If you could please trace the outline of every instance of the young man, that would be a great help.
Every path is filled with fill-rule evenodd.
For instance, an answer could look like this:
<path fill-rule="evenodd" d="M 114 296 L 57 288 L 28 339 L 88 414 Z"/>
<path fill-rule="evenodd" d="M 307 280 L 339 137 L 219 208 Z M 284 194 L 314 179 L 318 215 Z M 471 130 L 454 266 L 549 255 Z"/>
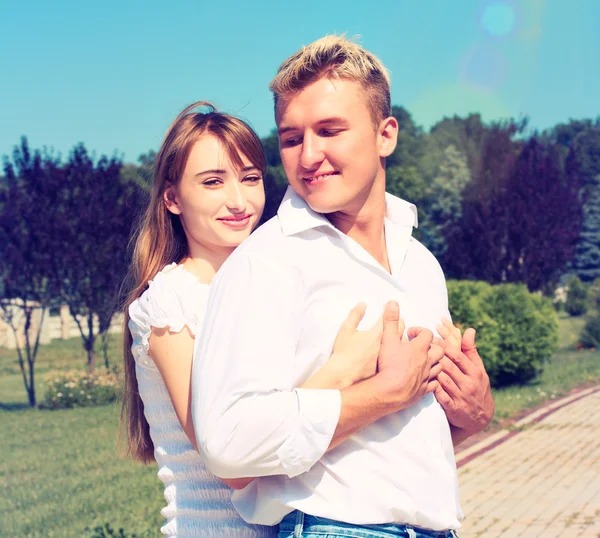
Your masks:
<path fill-rule="evenodd" d="M 333 536 L 368 536 L 368 532 L 389 532 L 391 536 L 449 536 L 461 520 L 453 445 L 489 423 L 493 409 L 487 377 L 475 349 L 472 330 L 463 337 L 463 350 L 442 359 L 444 371 L 434 380 L 430 372 L 436 356 L 432 332 L 448 314 L 445 278 L 435 258 L 410 234 L 417 223 L 415 206 L 385 193 L 385 159 L 396 147 L 398 125 L 391 115 L 389 78 L 379 59 L 343 37 L 326 37 L 301 50 L 284 62 L 272 84 L 282 160 L 290 185 L 276 217 L 264 225 L 230 256 L 213 282 L 202 334 L 197 340 L 192 377 L 192 408 L 198 447 L 211 471 L 223 478 L 263 476 L 234 496 L 234 504 L 246 521 L 270 525 L 282 521 L 281 536 L 308 536 L 317 531 Z M 411 335 L 419 335 L 408 344 L 401 342 L 397 327 L 398 311 L 388 308 L 376 376 L 342 390 L 297 389 L 329 356 L 338 329 L 348 310 L 360 300 L 369 305 L 362 326 L 370 326 L 390 299 L 398 303 L 404 319 Z"/>

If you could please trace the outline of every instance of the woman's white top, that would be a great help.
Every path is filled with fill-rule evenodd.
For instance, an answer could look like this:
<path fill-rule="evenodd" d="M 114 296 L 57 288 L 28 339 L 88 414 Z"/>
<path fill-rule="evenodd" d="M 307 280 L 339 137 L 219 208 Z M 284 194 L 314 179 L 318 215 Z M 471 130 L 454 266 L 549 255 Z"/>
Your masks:
<path fill-rule="evenodd" d="M 181 266 L 174 263 L 167 266 L 150 282 L 148 288 L 129 308 L 130 321 L 129 328 L 133 337 L 132 352 L 136 362 L 136 374 L 146 418 L 150 426 L 150 433 L 155 449 L 155 457 L 158 464 L 158 476 L 165 486 L 164 494 L 167 506 L 160 512 L 167 520 L 161 529 L 162 534 L 172 537 L 223 537 L 240 538 L 275 537 L 277 528 L 250 525 L 242 520 L 231 504 L 231 490 L 208 470 L 193 447 L 179 422 L 164 382 L 149 353 L 149 338 L 153 327 L 158 328 L 168 327 L 171 332 L 177 333 L 187 326 L 195 337 L 198 333 L 204 316 L 209 286 L 199 282 L 197 278 Z"/>

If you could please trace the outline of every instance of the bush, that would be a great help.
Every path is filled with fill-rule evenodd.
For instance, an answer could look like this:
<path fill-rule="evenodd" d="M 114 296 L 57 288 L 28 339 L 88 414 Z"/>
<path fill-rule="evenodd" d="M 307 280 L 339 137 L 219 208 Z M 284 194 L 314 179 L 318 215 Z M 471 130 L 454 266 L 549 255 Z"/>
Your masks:
<path fill-rule="evenodd" d="M 549 299 L 530 293 L 524 285 L 516 284 L 505 284 L 493 286 L 483 282 L 465 281 L 448 281 L 449 307 L 455 323 L 465 329 L 471 326 L 477 330 L 477 346 L 493 386 L 497 387 L 530 381 L 541 372 L 544 362 L 551 357 L 558 340 L 558 320 L 552 303 Z"/>
<path fill-rule="evenodd" d="M 588 293 L 585 285 L 578 277 L 574 277 L 567 283 L 567 296 L 565 305 L 565 309 L 568 314 L 572 316 L 580 316 L 586 313 L 588 306 Z"/>
<path fill-rule="evenodd" d="M 44 396 L 43 407 L 57 409 L 101 405 L 115 402 L 120 396 L 121 388 L 115 373 L 107 370 L 98 370 L 92 374 L 82 371 L 71 370 L 67 371 L 51 371 L 46 376 L 46 391 Z"/>
<path fill-rule="evenodd" d="M 584 348 L 600 348 L 600 314 L 596 313 L 588 318 L 580 335 L 580 346 Z"/>
<path fill-rule="evenodd" d="M 595 279 L 588 289 L 589 307 L 599 313 L 600 313 L 600 277 Z"/>

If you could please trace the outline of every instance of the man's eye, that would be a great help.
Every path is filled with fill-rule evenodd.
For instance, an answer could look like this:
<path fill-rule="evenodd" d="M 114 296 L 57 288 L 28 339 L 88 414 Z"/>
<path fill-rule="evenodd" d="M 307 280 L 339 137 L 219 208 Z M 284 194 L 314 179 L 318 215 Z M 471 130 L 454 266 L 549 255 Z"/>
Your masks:
<path fill-rule="evenodd" d="M 327 137 L 335 136 L 341 132 L 340 130 L 327 129 L 323 129 L 322 131 L 321 129 L 321 135 Z"/>
<path fill-rule="evenodd" d="M 282 147 L 291 147 L 295 146 L 299 144 L 301 140 L 300 138 L 290 138 L 281 142 Z"/>

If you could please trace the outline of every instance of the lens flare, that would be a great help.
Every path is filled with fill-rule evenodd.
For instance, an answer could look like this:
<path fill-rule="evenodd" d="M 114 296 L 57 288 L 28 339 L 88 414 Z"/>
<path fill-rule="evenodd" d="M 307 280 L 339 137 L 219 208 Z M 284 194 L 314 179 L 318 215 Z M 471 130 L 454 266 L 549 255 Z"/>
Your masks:
<path fill-rule="evenodd" d="M 493 36 L 503 37 L 511 33 L 515 26 L 515 20 L 516 18 L 514 8 L 506 2 L 497 1 L 492 2 L 485 6 L 481 16 L 481 25 L 486 32 Z"/>

